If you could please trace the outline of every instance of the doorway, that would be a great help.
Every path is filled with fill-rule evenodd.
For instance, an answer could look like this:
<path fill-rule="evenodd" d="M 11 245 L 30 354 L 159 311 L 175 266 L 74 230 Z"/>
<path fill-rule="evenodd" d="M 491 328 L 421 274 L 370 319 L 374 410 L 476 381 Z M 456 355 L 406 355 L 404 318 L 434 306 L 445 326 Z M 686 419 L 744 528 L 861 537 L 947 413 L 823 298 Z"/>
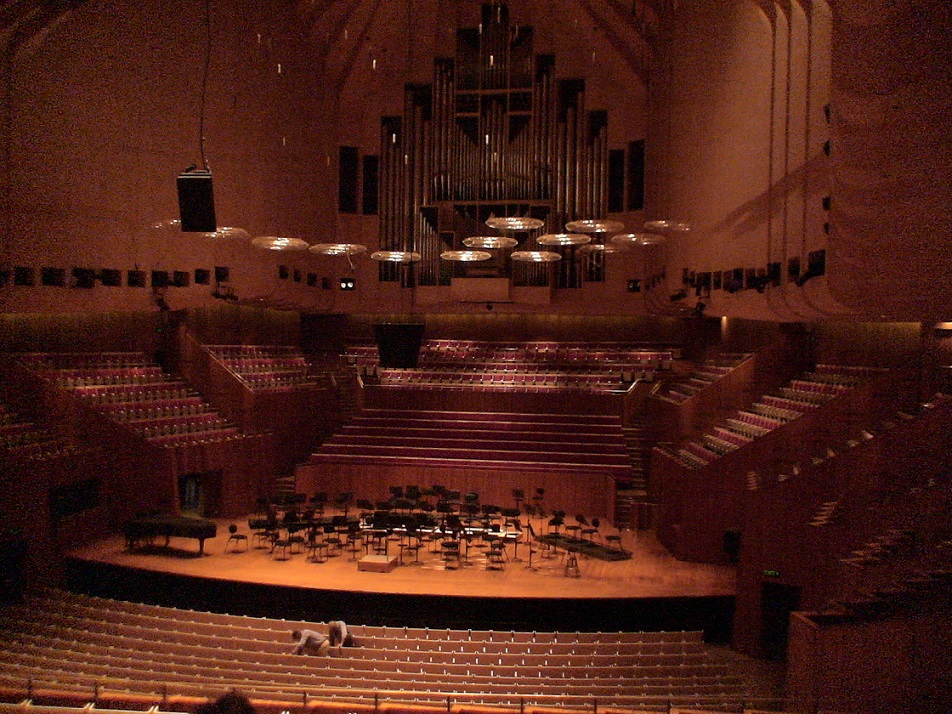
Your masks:
<path fill-rule="evenodd" d="M 766 659 L 773 661 L 785 660 L 787 649 L 790 612 L 798 610 L 800 601 L 800 588 L 775 582 L 763 582 L 761 593 L 761 650 Z"/>

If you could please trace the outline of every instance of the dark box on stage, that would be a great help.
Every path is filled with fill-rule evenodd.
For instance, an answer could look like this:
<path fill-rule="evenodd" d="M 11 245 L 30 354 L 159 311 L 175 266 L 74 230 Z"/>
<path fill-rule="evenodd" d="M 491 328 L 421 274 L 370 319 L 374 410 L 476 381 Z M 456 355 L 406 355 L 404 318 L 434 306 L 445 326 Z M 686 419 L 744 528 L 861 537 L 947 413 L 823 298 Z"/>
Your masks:
<path fill-rule="evenodd" d="M 390 572 L 397 566 L 397 557 L 386 555 L 366 555 L 358 561 L 358 570 L 370 572 Z"/>
<path fill-rule="evenodd" d="M 183 232 L 213 232 L 217 230 L 211 171 L 195 170 L 180 174 L 177 179 L 178 196 L 180 212 L 181 228 Z"/>

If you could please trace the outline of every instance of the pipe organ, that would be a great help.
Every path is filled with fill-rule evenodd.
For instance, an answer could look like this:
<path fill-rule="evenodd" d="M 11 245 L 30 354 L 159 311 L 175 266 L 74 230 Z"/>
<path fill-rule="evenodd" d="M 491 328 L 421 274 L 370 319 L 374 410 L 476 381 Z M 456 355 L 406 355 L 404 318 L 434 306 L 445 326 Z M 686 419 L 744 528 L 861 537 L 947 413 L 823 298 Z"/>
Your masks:
<path fill-rule="evenodd" d="M 516 285 L 549 285 L 550 272 L 545 264 L 511 263 L 506 249 L 495 251 L 491 260 L 478 263 L 457 263 L 441 260 L 441 252 L 461 249 L 466 237 L 493 234 L 484 223 L 491 216 L 526 216 L 544 220 L 544 228 L 531 234 L 513 234 L 522 250 L 537 250 L 534 233 L 561 233 L 569 220 L 606 216 L 608 204 L 608 112 L 587 110 L 584 78 L 558 79 L 553 55 L 533 54 L 533 28 L 510 23 L 506 4 L 484 4 L 479 28 L 457 28 L 455 57 L 435 59 L 432 84 L 406 84 L 403 115 L 382 117 L 380 139 L 380 250 L 418 252 L 423 259 L 411 266 L 382 262 L 379 279 L 411 285 L 448 285 L 453 277 L 509 277 Z M 576 287 L 583 281 L 604 280 L 603 254 L 597 250 L 577 254 L 574 247 L 566 247 L 553 275 L 555 287 Z"/>

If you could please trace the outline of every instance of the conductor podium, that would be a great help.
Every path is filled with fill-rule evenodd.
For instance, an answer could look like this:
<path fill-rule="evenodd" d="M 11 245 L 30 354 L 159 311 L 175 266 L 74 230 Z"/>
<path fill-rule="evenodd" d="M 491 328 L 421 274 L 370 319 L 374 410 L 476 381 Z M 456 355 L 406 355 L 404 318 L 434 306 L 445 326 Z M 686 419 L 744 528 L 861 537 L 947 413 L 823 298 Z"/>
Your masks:
<path fill-rule="evenodd" d="M 375 572 L 381 572 L 386 573 L 390 572 L 396 568 L 398 560 L 397 556 L 384 554 L 370 554 L 365 556 L 358 561 L 358 571 Z"/>

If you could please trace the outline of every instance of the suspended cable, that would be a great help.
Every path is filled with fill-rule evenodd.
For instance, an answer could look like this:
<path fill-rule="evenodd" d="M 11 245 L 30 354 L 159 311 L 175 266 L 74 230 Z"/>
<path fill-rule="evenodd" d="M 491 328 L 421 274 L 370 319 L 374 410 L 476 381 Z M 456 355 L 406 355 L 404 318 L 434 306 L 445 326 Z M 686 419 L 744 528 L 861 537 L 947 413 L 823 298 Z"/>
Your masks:
<path fill-rule="evenodd" d="M 201 162 L 204 169 L 208 172 L 209 168 L 205 152 L 205 137 L 204 133 L 205 111 L 207 84 L 210 64 L 211 48 L 210 0 L 205 0 L 204 6 L 205 12 L 204 22 L 205 28 L 205 47 L 203 71 L 202 75 L 200 95 L 199 130 L 199 147 Z"/>

